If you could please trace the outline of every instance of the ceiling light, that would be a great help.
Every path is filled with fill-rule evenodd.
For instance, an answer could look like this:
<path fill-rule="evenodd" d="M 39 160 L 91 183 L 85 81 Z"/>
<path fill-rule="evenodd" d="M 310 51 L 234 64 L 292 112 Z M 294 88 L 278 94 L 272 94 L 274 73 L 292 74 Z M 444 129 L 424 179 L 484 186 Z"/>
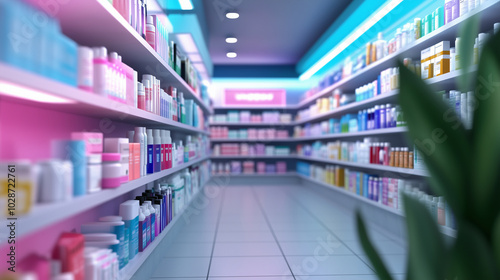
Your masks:
<path fill-rule="evenodd" d="M 404 0 L 389 0 L 386 5 L 381 8 L 361 25 L 359 27 L 355 28 L 353 32 L 340 43 L 332 49 L 306 71 L 298 78 L 301 80 L 305 80 L 311 77 L 331 61 L 338 55 L 379 21 L 403 1 Z"/>
<path fill-rule="evenodd" d="M 226 15 L 227 18 L 230 19 L 235 19 L 239 18 L 239 13 L 235 12 L 227 12 Z"/>
<path fill-rule="evenodd" d="M 238 41 L 236 37 L 227 37 L 226 39 L 226 43 L 233 44 L 238 42 L 236 41 Z"/>
<path fill-rule="evenodd" d="M 179 0 L 179 4 L 180 4 L 182 10 L 193 10 L 193 8 L 194 8 L 192 3 L 191 0 Z"/>
<path fill-rule="evenodd" d="M 229 52 L 225 55 L 229 58 L 236 58 L 237 57 L 237 53 L 235 52 Z"/>

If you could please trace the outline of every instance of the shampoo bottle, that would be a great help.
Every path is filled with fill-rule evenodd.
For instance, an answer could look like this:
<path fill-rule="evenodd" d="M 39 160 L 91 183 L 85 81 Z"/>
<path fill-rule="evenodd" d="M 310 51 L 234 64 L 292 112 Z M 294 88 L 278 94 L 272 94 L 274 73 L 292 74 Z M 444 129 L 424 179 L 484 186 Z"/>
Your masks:
<path fill-rule="evenodd" d="M 162 145 L 162 140 L 160 134 L 160 130 L 156 129 L 154 131 L 153 129 L 154 135 L 154 157 L 155 161 L 154 166 L 154 172 L 158 172 L 161 171 L 162 163 L 161 159 L 162 155 L 161 151 Z"/>
<path fill-rule="evenodd" d="M 147 129 L 147 174 L 153 174 L 155 171 L 155 161 L 154 154 L 155 148 L 153 134 L 153 130 L 151 129 Z"/>

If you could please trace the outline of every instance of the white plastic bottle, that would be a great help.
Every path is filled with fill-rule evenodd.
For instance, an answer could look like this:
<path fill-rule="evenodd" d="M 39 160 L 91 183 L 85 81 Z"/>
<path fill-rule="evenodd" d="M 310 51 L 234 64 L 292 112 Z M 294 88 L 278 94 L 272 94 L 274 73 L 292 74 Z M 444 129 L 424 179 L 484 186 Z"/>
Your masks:
<path fill-rule="evenodd" d="M 94 84 L 93 85 L 93 91 L 97 94 L 103 96 L 107 96 L 108 92 L 107 84 L 108 80 L 108 68 L 107 49 L 104 47 L 97 47 L 93 49 L 93 66 L 94 70 L 93 79 Z"/>
<path fill-rule="evenodd" d="M 182 141 L 183 140 L 179 141 L 179 144 L 177 150 L 178 148 L 177 155 L 177 164 L 182 164 L 183 161 L 184 163 L 184 156 L 183 158 L 184 152 L 184 146 Z"/>
<path fill-rule="evenodd" d="M 142 167 L 144 171 L 144 177 L 147 173 L 147 147 L 148 139 L 146 129 L 146 127 L 142 127 L 142 131 L 144 140 L 143 160 L 143 164 Z"/>
<path fill-rule="evenodd" d="M 173 163 L 171 164 L 172 168 L 177 166 L 177 150 L 175 142 L 172 145 L 171 153 L 172 155 L 171 161 Z"/>
<path fill-rule="evenodd" d="M 144 163 L 144 153 L 145 147 L 144 136 L 142 132 L 142 127 L 135 127 L 134 132 L 134 143 L 140 143 L 140 167 L 141 165 L 140 171 L 140 175 L 141 177 L 145 176 L 144 171 L 144 167 L 143 169 Z"/>
<path fill-rule="evenodd" d="M 93 59 L 94 55 L 92 49 L 81 45 L 78 49 L 78 88 L 91 92 L 93 91 L 93 82 L 94 76 L 93 78 L 94 72 Z"/>
<path fill-rule="evenodd" d="M 189 161 L 189 157 L 191 145 L 191 137 L 189 134 L 186 138 L 186 146 L 184 148 L 183 160 L 184 162 L 185 163 Z"/>
<path fill-rule="evenodd" d="M 151 242 L 151 221 L 152 219 L 151 214 L 148 206 L 145 201 L 141 206 L 142 211 L 145 217 L 145 220 L 147 224 L 146 236 L 147 244 L 148 246 Z"/>
<path fill-rule="evenodd" d="M 460 16 L 463 16 L 468 13 L 469 3 L 468 3 L 470 0 L 459 0 L 459 8 Z M 473 1 L 475 0 L 472 0 Z"/>
<path fill-rule="evenodd" d="M 145 79 L 143 78 L 142 82 L 144 86 L 145 90 L 145 107 L 147 112 L 153 112 L 151 111 L 152 107 L 152 90 L 151 83 L 149 79 Z"/>
<path fill-rule="evenodd" d="M 156 50 L 156 29 L 154 25 L 153 24 L 153 18 L 152 16 L 148 16 L 147 18 L 146 31 L 146 40 L 151 47 Z"/>

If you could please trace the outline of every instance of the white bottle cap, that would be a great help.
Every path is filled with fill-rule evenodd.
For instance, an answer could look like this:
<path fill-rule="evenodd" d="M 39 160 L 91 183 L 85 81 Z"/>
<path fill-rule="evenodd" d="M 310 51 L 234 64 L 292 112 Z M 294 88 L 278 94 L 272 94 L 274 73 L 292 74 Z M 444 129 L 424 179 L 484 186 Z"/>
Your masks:
<path fill-rule="evenodd" d="M 140 206 L 138 200 L 128 200 L 128 201 L 121 203 L 119 207 L 119 215 L 121 216 L 123 220 L 132 220 L 136 218 L 139 214 L 139 210 Z"/>
<path fill-rule="evenodd" d="M 83 46 L 79 46 L 78 49 L 78 57 L 86 59 L 92 60 L 94 55 L 93 50 L 91 48 Z"/>
<path fill-rule="evenodd" d="M 94 57 L 96 58 L 107 59 L 107 49 L 104 47 L 95 47 L 97 48 L 93 48 Z"/>
<path fill-rule="evenodd" d="M 90 164 L 101 164 L 102 162 L 102 154 L 89 154 L 91 155 L 87 155 L 87 163 Z"/>
<path fill-rule="evenodd" d="M 153 24 L 153 16 L 148 16 L 147 19 L 147 24 Z"/>
<path fill-rule="evenodd" d="M 150 80 L 144 79 L 143 77 L 143 81 L 142 81 L 144 89 L 145 88 L 151 88 L 151 85 Z"/>
<path fill-rule="evenodd" d="M 141 82 L 137 82 L 138 94 L 140 96 L 144 96 L 145 94 L 145 90 L 144 86 Z"/>
<path fill-rule="evenodd" d="M 53 276 L 52 276 L 51 280 L 74 280 L 74 276 L 73 273 L 66 272 L 68 273 L 63 273 Z M 27 280 L 31 278 L 22 278 L 23 280 Z M 27 275 L 32 275 L 31 273 Z M 36 277 L 32 279 L 37 279 Z"/>
<path fill-rule="evenodd" d="M 143 82 L 144 84 L 144 80 L 149 80 L 151 83 L 153 80 L 153 76 L 149 74 L 143 74 L 142 76 Z"/>
<path fill-rule="evenodd" d="M 118 60 L 118 54 L 115 52 L 111 52 L 109 55 L 109 59 L 112 60 Z"/>
<path fill-rule="evenodd" d="M 116 239 L 116 234 L 110 233 L 91 233 L 89 234 L 83 234 L 85 241 L 112 241 Z"/>
<path fill-rule="evenodd" d="M 98 221 L 103 222 L 119 222 L 123 220 L 121 216 L 105 216 L 98 219 L 100 220 Z"/>

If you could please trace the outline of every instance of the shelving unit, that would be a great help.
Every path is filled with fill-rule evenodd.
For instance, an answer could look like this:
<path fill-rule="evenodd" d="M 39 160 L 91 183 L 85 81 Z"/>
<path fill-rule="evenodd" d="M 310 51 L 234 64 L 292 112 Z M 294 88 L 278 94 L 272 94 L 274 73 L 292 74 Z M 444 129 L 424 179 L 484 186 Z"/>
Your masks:
<path fill-rule="evenodd" d="M 289 110 L 294 111 L 292 110 L 297 110 L 298 107 L 294 105 L 288 105 L 286 106 L 280 106 L 282 107 L 276 106 L 258 107 L 258 108 L 250 106 L 232 106 L 228 107 L 224 106 L 213 106 L 214 111 L 215 110 L 224 110 L 228 111 L 233 110 L 248 110 L 253 111 L 251 110 L 264 111 L 274 111 L 285 110 Z"/>
<path fill-rule="evenodd" d="M 210 126 L 225 126 L 244 127 L 264 127 L 289 126 L 293 126 L 296 124 L 292 122 L 290 123 L 238 123 L 220 122 L 218 123 L 210 123 Z"/>
<path fill-rule="evenodd" d="M 298 174 L 295 172 L 288 172 L 286 173 L 261 173 L 243 174 L 245 173 L 239 174 L 212 174 L 212 178 L 219 177 L 230 177 L 228 178 L 234 177 L 243 178 L 262 177 L 286 177 L 295 176 Z"/>
<path fill-rule="evenodd" d="M 344 188 L 331 185 L 315 179 L 305 176 L 301 174 L 297 174 L 297 176 L 304 180 L 308 181 L 335 191 L 342 194 L 353 198 L 361 201 L 364 203 L 383 210 L 398 216 L 404 216 L 404 214 L 401 210 L 390 207 L 374 201 L 368 199 L 364 197 L 349 191 Z M 456 230 L 445 226 L 439 226 L 442 233 L 451 237 L 456 237 Z"/>
<path fill-rule="evenodd" d="M 399 94 L 399 90 L 394 90 L 390 92 L 363 101 L 351 103 L 328 112 L 323 113 L 303 120 L 299 120 L 294 123 L 297 125 L 302 124 L 310 122 L 324 120 L 336 116 L 338 116 L 350 113 L 356 113 L 360 110 L 370 108 L 378 104 L 383 104 L 387 102 L 393 102 L 397 101 L 397 97 Z M 449 88 L 455 84 L 455 79 L 460 77 L 461 73 L 460 71 L 454 71 L 429 79 L 425 80 L 428 84 L 439 90 L 445 88 Z M 472 72 L 478 71 L 474 67 L 471 71 Z"/>
<path fill-rule="evenodd" d="M 393 128 L 390 128 L 371 130 L 355 132 L 341 133 L 329 134 L 316 136 L 300 137 L 293 138 L 297 141 L 312 141 L 330 139 L 348 138 L 352 138 L 370 136 L 389 134 L 400 134 L 405 133 L 409 130 L 405 127 L 397 127 Z"/>
<path fill-rule="evenodd" d="M 215 160 L 220 159 L 242 159 L 240 160 L 248 159 L 295 159 L 295 155 L 285 155 L 281 156 L 277 155 L 270 155 L 272 156 L 266 155 L 243 155 L 233 156 L 220 155 L 216 156 L 212 156 L 211 159 Z"/>
<path fill-rule="evenodd" d="M 334 84 L 303 100 L 298 104 L 298 108 L 302 108 L 312 103 L 317 99 L 326 96 L 338 88 L 342 88 L 345 91 L 349 91 L 375 80 L 379 73 L 383 70 L 394 66 L 398 60 L 404 57 L 410 57 L 414 58 L 419 57 L 422 50 L 444 40 L 454 40 L 459 32 L 460 25 L 470 17 L 480 15 L 480 26 L 483 30 L 486 27 L 492 28 L 493 24 L 498 21 L 498 11 L 500 8 L 500 0 L 491 0 L 484 3 L 479 7 L 470 12 L 466 15 L 457 19 L 426 36 L 422 37 L 403 49 L 371 64 L 362 70 L 353 75 Z"/>
<path fill-rule="evenodd" d="M 198 133 L 209 135 L 207 131 L 183 124 L 137 108 L 73 87 L 64 84 L 21 69 L 0 63 L 0 92 L 5 89 L 7 82 L 9 87 L 15 87 L 17 94 L 21 95 L 26 91 L 31 91 L 25 95 L 34 96 L 39 92 L 63 99 L 65 103 L 49 103 L 30 101 L 20 98 L 0 94 L 2 98 L 9 99 L 42 107 L 47 109 L 72 113 L 93 117 L 104 118 L 134 124 L 138 124 L 162 127 L 166 126 L 172 130 L 190 133 Z"/>
<path fill-rule="evenodd" d="M 123 62 L 132 67 L 141 74 L 151 74 L 160 79 L 163 85 L 170 85 L 176 87 L 179 92 L 183 92 L 185 98 L 192 99 L 207 113 L 212 113 L 211 109 L 193 90 L 156 52 L 130 25 L 115 9 L 107 0 L 94 0 L 78 1 L 72 0 L 58 6 L 59 10 L 56 16 L 60 22 L 63 33 L 72 38 L 80 45 L 89 46 L 105 46 L 110 51 L 117 51 L 123 58 Z"/>
<path fill-rule="evenodd" d="M 71 199 L 71 200 L 59 203 L 36 205 L 28 215 L 18 217 L 18 222 L 19 226 L 17 232 L 17 237 L 21 237 L 35 231 L 43 228 L 58 221 L 60 221 L 95 207 L 120 196 L 161 178 L 172 174 L 190 166 L 195 165 L 209 159 L 210 157 L 206 156 L 178 166 L 173 168 L 139 178 L 139 179 L 128 182 L 115 189 L 103 190 L 99 192 Z"/>
<path fill-rule="evenodd" d="M 296 140 L 292 138 L 284 138 L 282 139 L 211 139 L 210 141 L 213 143 L 229 143 L 233 142 L 252 143 L 256 143 L 254 142 L 261 143 L 259 142 L 266 143 L 280 143 L 291 142 L 295 142 Z"/>
<path fill-rule="evenodd" d="M 160 244 L 162 240 L 166 237 L 178 221 L 179 221 L 186 210 L 191 205 L 186 205 L 184 209 L 174 217 L 161 234 L 154 238 L 156 241 L 150 244 L 143 252 L 139 252 L 125 267 L 120 270 L 120 280 L 127 280 L 131 279 L 134 275 Z M 199 190 L 198 194 L 192 198 L 191 203 L 196 200 L 196 199 L 202 192 L 203 188 L 207 184 L 205 183 L 203 187 Z"/>
<path fill-rule="evenodd" d="M 413 169 L 394 167 L 381 165 L 371 164 L 367 164 L 351 162 L 335 160 L 326 159 L 310 157 L 306 156 L 298 156 L 295 158 L 302 160 L 317 162 L 325 163 L 330 164 L 339 165 L 361 169 L 370 170 L 375 170 L 381 172 L 386 172 L 411 176 L 425 177 L 429 176 L 427 171 L 418 169 Z"/>

